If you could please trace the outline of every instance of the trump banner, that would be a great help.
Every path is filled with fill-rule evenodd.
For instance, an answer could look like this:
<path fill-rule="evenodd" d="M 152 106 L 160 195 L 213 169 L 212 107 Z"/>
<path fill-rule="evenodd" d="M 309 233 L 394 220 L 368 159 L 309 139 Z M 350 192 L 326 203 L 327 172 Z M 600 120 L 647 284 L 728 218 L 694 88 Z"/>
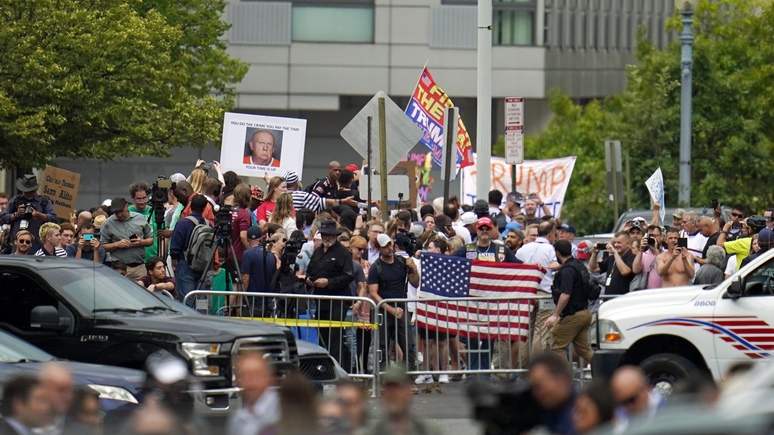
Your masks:
<path fill-rule="evenodd" d="M 560 217 L 564 198 L 569 185 L 576 157 L 573 156 L 547 160 L 527 160 L 516 166 L 516 190 L 522 194 L 538 193 L 543 202 L 551 210 L 553 217 Z M 505 159 L 497 157 L 491 157 L 491 178 L 490 189 L 497 189 L 504 193 L 511 191 L 512 184 L 511 171 L 511 165 L 506 164 Z M 463 202 L 473 204 L 476 199 L 476 171 L 475 167 L 463 169 Z M 543 212 L 539 206 L 538 211 L 540 216 Z"/>
<path fill-rule="evenodd" d="M 428 70 L 424 68 L 405 113 L 424 131 L 424 136 L 420 141 L 432 151 L 434 161 L 439 167 L 443 167 L 442 161 L 444 113 L 444 107 L 454 107 L 450 98 L 435 82 Z M 461 117 L 458 122 L 457 141 L 457 155 L 456 164 L 459 168 L 463 168 L 474 165 L 471 141 Z"/>

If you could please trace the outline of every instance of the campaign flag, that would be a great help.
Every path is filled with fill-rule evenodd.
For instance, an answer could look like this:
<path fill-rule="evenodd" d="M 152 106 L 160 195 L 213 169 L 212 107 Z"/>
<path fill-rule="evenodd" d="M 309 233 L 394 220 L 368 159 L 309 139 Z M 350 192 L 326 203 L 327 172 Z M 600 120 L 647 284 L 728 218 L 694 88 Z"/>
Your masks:
<path fill-rule="evenodd" d="M 535 296 L 544 272 L 539 266 L 509 263 L 482 261 L 438 254 L 423 253 L 421 257 L 421 282 L 416 309 L 416 320 L 419 326 L 432 331 L 447 332 L 463 336 L 515 341 L 526 341 L 528 337 L 530 317 L 536 300 L 518 300 L 519 297 Z M 478 301 L 474 297 L 502 297 L 502 300 Z M 442 301 L 438 298 L 468 298 L 469 300 Z"/>
<path fill-rule="evenodd" d="M 420 141 L 432 151 L 434 163 L 443 168 L 442 157 L 444 116 L 444 107 L 454 107 L 450 98 L 435 82 L 428 70 L 424 68 L 405 113 L 424 131 L 424 136 Z M 457 146 L 457 155 L 456 164 L 461 168 L 473 165 L 472 146 L 468 133 L 461 117 L 459 116 L 456 146 Z"/>

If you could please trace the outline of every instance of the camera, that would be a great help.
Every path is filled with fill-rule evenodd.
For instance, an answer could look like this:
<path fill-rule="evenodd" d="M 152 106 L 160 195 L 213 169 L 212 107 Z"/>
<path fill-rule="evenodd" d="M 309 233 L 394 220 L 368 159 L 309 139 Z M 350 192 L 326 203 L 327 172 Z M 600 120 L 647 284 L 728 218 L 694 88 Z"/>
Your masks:
<path fill-rule="evenodd" d="M 231 236 L 232 230 L 233 214 L 237 212 L 237 208 L 232 206 L 221 206 L 215 215 L 215 234 L 222 238 L 227 238 Z"/>
<path fill-rule="evenodd" d="M 32 204 L 29 203 L 25 204 L 25 209 L 20 222 L 20 230 L 24 230 L 28 229 L 29 225 L 29 221 L 31 221 L 33 213 L 35 210 Z"/>
<path fill-rule="evenodd" d="M 419 248 L 419 242 L 414 234 L 401 228 L 395 236 L 395 244 L 405 251 L 408 255 L 413 257 Z"/>
<path fill-rule="evenodd" d="M 682 237 L 681 237 L 677 239 L 677 244 L 676 246 L 680 248 L 687 248 L 687 240 L 689 239 Z"/>
<path fill-rule="evenodd" d="M 656 242 L 656 239 L 653 237 L 647 237 L 647 245 L 650 246 L 655 246 Z"/>
<path fill-rule="evenodd" d="M 533 397 L 531 385 L 527 383 L 513 383 L 502 386 L 480 382 L 474 382 L 467 388 L 467 394 L 474 407 L 474 418 L 484 424 L 485 428 L 484 433 L 489 435 L 510 434 L 516 434 L 528 431 L 541 423 L 540 419 L 541 411 Z"/>
<path fill-rule="evenodd" d="M 643 221 L 638 220 L 633 220 L 632 222 L 631 220 L 630 226 L 633 228 L 642 228 L 645 226 Z"/>
<path fill-rule="evenodd" d="M 597 250 L 602 251 L 606 250 L 607 248 L 607 243 L 601 242 L 599 243 L 597 243 L 596 246 Z"/>
<path fill-rule="evenodd" d="M 151 205 L 154 216 L 154 220 L 158 223 L 164 222 L 165 204 L 168 200 L 168 195 L 170 190 L 175 190 L 176 184 L 163 175 L 159 175 L 157 179 L 152 186 L 150 195 L 151 197 Z"/>
<path fill-rule="evenodd" d="M 283 265 L 292 266 L 296 264 L 296 260 L 301 251 L 303 245 L 306 239 L 300 238 L 291 238 L 288 239 L 282 252 L 282 256 L 281 260 Z"/>

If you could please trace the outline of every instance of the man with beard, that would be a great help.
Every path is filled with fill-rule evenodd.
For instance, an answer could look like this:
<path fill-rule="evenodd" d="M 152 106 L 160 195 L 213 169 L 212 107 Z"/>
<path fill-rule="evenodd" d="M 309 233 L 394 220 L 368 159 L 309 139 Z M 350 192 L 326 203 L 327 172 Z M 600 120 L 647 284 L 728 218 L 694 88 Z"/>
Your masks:
<path fill-rule="evenodd" d="M 505 240 L 505 244 L 508 249 L 515 255 L 519 249 L 522 245 L 525 237 L 522 231 L 518 228 L 514 227 L 507 230 L 507 234 Z"/>
<path fill-rule="evenodd" d="M 37 195 L 37 191 L 40 186 L 35 175 L 27 174 L 16 181 L 16 188 L 22 193 L 11 198 L 0 216 L 0 224 L 10 224 L 10 232 L 9 236 L 13 241 L 20 230 L 28 230 L 35 238 L 33 247 L 35 251 L 40 248 L 40 241 L 37 236 L 43 223 L 50 222 L 57 223 L 57 216 L 50 199 L 46 196 Z M 26 213 L 27 209 L 31 209 L 31 214 Z"/>

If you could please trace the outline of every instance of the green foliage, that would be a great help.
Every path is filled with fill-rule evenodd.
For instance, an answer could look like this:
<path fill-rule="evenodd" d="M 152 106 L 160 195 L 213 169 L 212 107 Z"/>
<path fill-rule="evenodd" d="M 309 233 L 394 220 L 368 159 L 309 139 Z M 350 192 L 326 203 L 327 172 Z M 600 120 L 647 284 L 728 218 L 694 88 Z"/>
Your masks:
<path fill-rule="evenodd" d="M 124 2 L 106 0 L 64 2 L 53 0 L 29 0 L 25 2 L 0 2 L 0 147 L 0 168 L 42 166 L 55 157 L 113 159 L 120 156 L 141 155 L 167 156 L 171 146 L 203 145 L 219 138 L 223 112 L 234 105 L 233 83 L 240 81 L 248 69 L 240 62 L 229 58 L 219 38 L 228 27 L 219 19 L 225 5 L 221 0 L 149 1 L 132 0 Z"/>
<path fill-rule="evenodd" d="M 741 203 L 760 213 L 765 208 L 774 204 L 774 192 L 765 187 L 774 164 L 771 158 L 774 147 L 774 64 L 774 3 L 762 0 L 719 0 L 702 1 L 694 17 L 692 151 L 692 206 L 709 205 L 713 197 L 725 204 Z M 638 65 L 629 67 L 627 87 L 622 94 L 579 107 L 558 91 L 551 92 L 550 103 L 555 115 L 547 130 L 535 138 L 528 138 L 526 145 L 527 158 L 548 158 L 571 155 L 578 155 L 562 218 L 572 221 L 581 233 L 605 232 L 611 228 L 612 204 L 606 199 L 603 140 L 619 139 L 631 159 L 632 207 L 647 208 L 650 200 L 644 182 L 660 165 L 665 178 L 666 206 L 677 206 L 680 122 L 680 42 L 678 38 L 662 51 L 655 48 L 638 32 Z M 676 14 L 667 27 L 671 31 L 681 31 L 680 17 Z"/>

